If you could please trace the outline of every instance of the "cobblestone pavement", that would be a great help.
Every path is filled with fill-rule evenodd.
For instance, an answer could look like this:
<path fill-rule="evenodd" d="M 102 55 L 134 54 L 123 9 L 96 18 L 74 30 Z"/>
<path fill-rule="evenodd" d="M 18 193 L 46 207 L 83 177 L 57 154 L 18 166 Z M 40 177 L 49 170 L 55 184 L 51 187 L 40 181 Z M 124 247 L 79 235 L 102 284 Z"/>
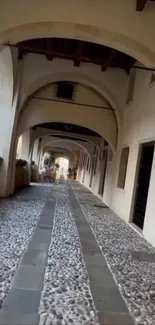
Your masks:
<path fill-rule="evenodd" d="M 71 182 L 74 192 L 98 243 L 118 286 L 123 297 L 130 311 L 136 320 L 137 324 L 142 325 L 151 325 L 155 324 L 155 251 L 152 246 L 148 244 L 145 240 L 120 218 L 107 208 L 105 207 L 98 207 L 103 204 L 103 202 L 80 184 L 76 182 Z"/>
<path fill-rule="evenodd" d="M 58 184 L 37 184 L 14 195 L 10 199 L 0 200 L 0 302 L 2 308 L 0 314 L 0 325 L 66 325 L 71 324 L 80 325 L 131 325 L 135 323 L 139 325 L 155 325 L 155 251 L 150 245 L 122 220 L 107 208 L 100 199 L 96 197 L 87 189 L 77 182 L 73 181 L 65 182 L 61 180 Z"/>
<path fill-rule="evenodd" d="M 98 324 L 97 314 L 91 294 L 89 284 L 88 274 L 83 260 L 79 236 L 72 212 L 68 195 L 66 185 L 60 185 L 55 214 L 54 224 L 52 233 L 52 237 L 49 249 L 48 260 L 45 273 L 44 284 L 40 306 L 40 310 L 41 316 L 40 321 L 40 325 L 47 324 L 45 325 L 58 324 L 66 325 L 69 324 Z"/>
<path fill-rule="evenodd" d="M 20 191 L 9 198 L 0 200 L 0 309 L 9 290 L 11 281 L 14 275 L 17 268 L 19 262 L 23 254 L 34 231 L 38 218 L 42 211 L 50 191 L 50 188 L 48 184 L 43 186 L 39 184 Z"/>

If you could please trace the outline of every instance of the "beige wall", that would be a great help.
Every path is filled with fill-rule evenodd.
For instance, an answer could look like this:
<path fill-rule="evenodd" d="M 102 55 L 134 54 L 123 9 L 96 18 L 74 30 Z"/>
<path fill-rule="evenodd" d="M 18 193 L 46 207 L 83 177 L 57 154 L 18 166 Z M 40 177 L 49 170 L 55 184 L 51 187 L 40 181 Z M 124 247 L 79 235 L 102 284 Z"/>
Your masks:
<path fill-rule="evenodd" d="M 138 71 L 136 78 L 136 92 L 134 92 L 134 98 L 132 102 L 125 107 L 124 112 L 121 136 L 116 154 L 113 158 L 112 162 L 108 161 L 106 173 L 105 186 L 103 201 L 115 211 L 120 216 L 127 222 L 132 221 L 131 211 L 133 200 L 133 193 L 137 163 L 139 148 L 140 144 L 151 141 L 155 141 L 155 110 L 154 106 L 155 100 L 155 83 L 150 84 L 151 73 L 143 72 L 143 80 L 141 71 Z M 155 207 L 154 202 L 155 180 L 154 174 L 155 172 L 155 155 L 154 157 L 147 204 L 145 218 L 143 233 L 146 239 L 155 246 L 155 237 L 154 230 L 155 220 L 154 213 Z M 117 187 L 118 172 L 119 168 L 121 150 L 125 145 L 130 147 L 128 163 L 125 186 L 123 190 Z M 93 177 L 92 191 L 96 194 L 98 190 L 98 180 L 100 176 L 99 167 L 94 178 Z M 90 175 L 86 172 L 85 181 L 85 185 L 88 186 L 90 177 Z"/>
<path fill-rule="evenodd" d="M 142 81 L 142 77 L 138 78 L 136 86 L 137 92 L 134 97 L 134 101 L 126 107 L 124 111 L 124 115 L 120 145 L 120 148 L 125 145 L 129 145 L 130 147 L 129 158 L 126 179 L 125 189 L 123 190 L 118 189 L 115 184 L 114 193 L 112 203 L 112 208 L 128 222 L 130 218 L 130 214 L 134 184 L 136 169 L 139 147 L 140 143 L 155 141 L 155 110 L 154 106 L 155 100 L 155 84 L 149 85 L 150 78 L 148 78 L 148 73 L 146 73 L 146 78 L 143 73 L 143 84 Z M 144 234 L 148 240 L 155 243 L 155 237 L 153 229 L 150 222 L 152 219 L 153 202 L 149 198 L 147 206 L 144 228 Z M 155 184 L 153 177 L 151 177 L 150 186 L 150 192 L 154 188 Z M 118 170 L 119 164 L 117 164 L 116 173 L 116 180 L 117 182 Z M 119 162 L 120 156 L 120 151 L 118 148 L 118 157 L 117 162 Z M 137 76 L 141 75 L 141 71 L 137 72 Z M 152 173 L 153 173 L 154 166 L 153 164 Z M 138 85 L 138 80 L 139 82 L 139 88 Z"/>

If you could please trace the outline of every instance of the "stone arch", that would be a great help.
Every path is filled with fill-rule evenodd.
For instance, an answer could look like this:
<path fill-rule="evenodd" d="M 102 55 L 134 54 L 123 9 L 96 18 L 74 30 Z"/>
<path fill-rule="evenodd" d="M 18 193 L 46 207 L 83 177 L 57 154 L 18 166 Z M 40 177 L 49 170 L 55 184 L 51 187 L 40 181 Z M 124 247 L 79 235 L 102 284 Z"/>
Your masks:
<path fill-rule="evenodd" d="M 94 42 L 108 46 L 132 56 L 145 65 L 153 67 L 155 64 L 154 52 L 149 49 L 149 47 L 134 39 L 130 33 L 125 33 L 125 28 L 121 30 L 121 33 L 117 31 L 110 30 L 109 26 L 105 27 L 101 27 L 96 25 L 89 25 L 85 23 L 69 22 L 61 21 L 57 21 L 55 16 L 55 21 L 49 22 L 44 22 L 36 21 L 32 23 L 20 24 L 18 26 L 4 30 L 1 34 L 1 44 L 5 43 L 9 40 L 11 42 L 15 43 L 23 40 L 41 37 L 51 37 L 74 38 Z"/>
<path fill-rule="evenodd" d="M 71 149 L 67 148 L 55 147 L 53 147 L 53 148 L 63 150 L 65 151 L 63 152 L 67 152 L 71 153 L 72 156 L 77 159 L 78 158 L 76 154 L 75 155 L 75 151 L 74 153 Z M 50 144 L 49 147 L 51 147 L 52 148 L 52 147 Z M 45 148 L 49 146 L 47 146 L 43 147 Z M 59 152 L 58 153 L 59 155 Z"/>
<path fill-rule="evenodd" d="M 46 102 L 35 99 L 32 99 L 26 109 L 20 115 L 18 127 L 18 136 L 24 132 L 28 129 L 37 125 L 50 122 L 63 123 L 68 123 L 82 126 L 87 128 L 96 132 L 106 140 L 109 144 L 114 153 L 116 148 L 117 142 L 117 128 L 115 119 L 111 111 L 107 110 L 97 110 L 95 113 L 95 120 L 94 117 L 94 110 L 89 108 L 89 112 L 87 108 L 81 107 L 80 108 L 73 104 L 71 108 L 67 103 L 60 103 L 62 104 L 56 102 L 51 105 L 51 102 Z M 88 119 L 88 114 L 90 115 Z"/>
<path fill-rule="evenodd" d="M 0 101 L 0 148 L 1 150 L 0 155 L 3 159 L 0 168 L 0 196 L 4 197 L 9 194 L 9 188 L 12 169 L 13 145 L 14 140 L 13 137 L 13 132 L 14 124 L 16 109 L 16 102 L 14 99 L 14 84 L 13 65 L 12 54 L 9 48 L 4 48 L 0 53 L 0 94 L 1 92 Z"/>
<path fill-rule="evenodd" d="M 82 151 L 84 151 L 89 157 L 91 159 L 90 153 L 89 153 L 88 149 L 84 147 L 84 146 L 80 144 L 75 141 L 71 140 L 67 140 L 61 139 L 62 140 L 58 139 L 60 140 L 56 139 L 58 140 L 51 140 L 49 143 L 49 145 L 52 145 L 54 143 L 63 143 L 61 142 L 75 144 L 76 146 L 82 149 Z"/>
<path fill-rule="evenodd" d="M 47 136 L 53 136 L 51 135 L 58 136 L 64 136 L 64 135 L 63 131 L 50 130 L 46 131 L 46 134 L 44 133 L 45 131 L 40 130 L 42 131 L 38 133 L 40 134 L 36 134 L 33 138 L 33 141 L 37 140 L 37 139 L 46 137 Z M 100 148 L 100 145 L 98 139 L 92 139 L 94 138 L 90 136 L 78 135 L 77 140 L 78 142 L 78 139 L 85 141 L 86 141 L 94 146 L 98 149 Z M 66 132 L 66 136 L 70 136 L 70 135 L 69 131 L 67 134 Z M 74 135 L 74 139 L 76 136 L 77 135 Z M 64 138 L 65 140 L 65 137 Z"/>
<path fill-rule="evenodd" d="M 63 157 L 69 160 L 70 158 L 70 156 L 64 155 Z M 57 158 L 61 158 L 62 157 L 58 154 L 57 153 L 58 157 L 57 155 L 56 160 Z"/>
<path fill-rule="evenodd" d="M 118 127 L 115 116 L 113 110 L 106 110 L 98 108 L 95 111 L 97 122 L 94 121 L 94 111 L 93 107 L 88 109 L 88 107 L 83 106 L 77 107 L 76 103 L 72 103 L 72 107 L 66 103 L 55 102 L 51 104 L 51 102 L 37 99 L 35 96 L 31 96 L 27 101 L 24 106 L 20 113 L 19 121 L 18 136 L 28 128 L 41 124 L 51 122 L 76 124 L 90 129 L 96 132 L 104 138 L 108 142 L 111 147 L 112 151 L 115 151 L 117 143 L 118 131 Z M 47 87 L 51 84 L 49 84 L 40 89 L 39 88 L 35 94 L 41 93 L 42 89 Z M 97 124 L 94 129 L 94 123 Z M 88 122 L 91 120 L 91 123 Z M 91 86 L 92 91 L 93 90 Z"/>
<path fill-rule="evenodd" d="M 118 131 L 119 132 L 120 132 L 121 122 L 119 113 L 118 109 L 119 105 L 117 101 L 106 85 L 103 87 L 97 79 L 92 77 L 91 78 L 81 73 L 75 72 L 77 73 L 70 72 L 61 73 L 63 72 L 57 72 L 59 73 L 55 73 L 49 74 L 40 78 L 35 82 L 34 82 L 28 90 L 28 96 L 32 96 L 40 92 L 44 88 L 49 86 L 54 83 L 65 80 L 78 83 L 85 86 L 89 87 L 94 91 L 95 91 L 101 96 L 108 102 L 110 107 L 114 108 L 114 113 L 116 120 Z M 23 102 L 21 108 L 21 110 L 25 107 L 26 103 L 27 97 L 23 98 Z"/>
<path fill-rule="evenodd" d="M 69 165 L 73 165 L 74 161 L 74 160 L 71 155 L 66 155 L 68 154 L 64 155 L 63 158 L 67 159 L 69 161 Z M 62 158 L 62 157 L 61 155 L 57 154 L 55 160 L 58 158 Z"/>

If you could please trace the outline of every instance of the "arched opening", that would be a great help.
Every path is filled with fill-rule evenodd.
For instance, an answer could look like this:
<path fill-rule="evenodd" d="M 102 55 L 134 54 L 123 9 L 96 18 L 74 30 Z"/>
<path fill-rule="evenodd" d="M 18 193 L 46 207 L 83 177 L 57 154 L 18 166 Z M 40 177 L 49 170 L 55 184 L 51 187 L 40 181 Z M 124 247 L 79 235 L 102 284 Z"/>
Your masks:
<path fill-rule="evenodd" d="M 147 66 L 154 66 L 154 61 L 153 56 L 154 48 L 150 41 L 147 38 L 146 29 L 152 35 L 153 24 L 154 20 L 153 12 L 149 12 L 148 17 L 141 15 L 137 22 L 136 1 L 128 4 L 122 2 L 121 13 L 118 9 L 119 4 L 118 3 L 114 9 L 111 3 L 107 4 L 100 4 L 100 12 L 104 13 L 104 25 L 103 22 L 103 16 L 100 14 L 94 17 L 93 13 L 98 9 L 93 3 L 90 5 L 89 9 L 93 18 L 90 23 L 87 9 L 87 5 L 83 9 L 77 2 L 72 9 L 71 18 L 65 16 L 65 3 L 64 6 L 64 10 L 61 6 L 61 11 L 59 4 L 55 4 L 53 10 L 53 4 L 48 4 L 46 10 L 46 15 L 44 11 L 46 21 L 42 23 L 42 17 L 38 8 L 34 5 L 35 18 L 30 24 L 28 9 L 28 7 L 25 9 L 27 13 L 24 18 L 24 22 L 19 22 L 18 26 L 16 25 L 20 15 L 11 18 L 14 20 L 11 24 L 7 24 L 1 34 L 2 45 L 7 43 L 9 39 L 11 44 L 15 44 L 24 40 L 28 40 L 40 38 L 46 38 L 55 37 L 75 39 L 84 40 L 105 45 L 126 53 L 134 57 Z M 131 14 L 134 23 L 131 28 Z M 123 16 L 126 16 L 126 25 L 124 22 Z M 49 13 L 54 12 L 53 18 Z M 110 21 L 113 21 L 113 26 L 111 26 Z M 16 8 L 12 8 L 13 12 Z M 7 13 L 7 7 L 6 9 L 6 15 Z"/>
<path fill-rule="evenodd" d="M 39 1 L 23 1 L 21 5 L 16 1 L 2 1 L 0 25 L 0 197 L 10 196 L 14 190 L 27 186 L 26 190 L 19 191 L 9 200 L 0 200 L 0 232 L 2 256 L 2 269 L 4 274 L 0 275 L 0 291 L 2 295 L 0 302 L 0 324 L 10 320 L 15 323 L 36 323 L 40 320 L 40 324 L 102 324 L 109 323 L 133 324 L 154 323 L 154 312 L 153 305 L 155 294 L 151 264 L 155 262 L 153 251 L 143 238 L 155 246 L 155 220 L 154 216 L 155 206 L 154 194 L 155 190 L 155 82 L 154 74 L 155 70 L 155 0 L 103 0 L 45 1 L 43 11 Z M 141 227 L 144 237 L 139 238 L 118 216 L 129 222 Z M 71 178 L 57 183 L 57 175 Z M 19 269 L 11 283 L 17 264 Z M 9 294 L 7 300 L 3 303 L 5 294 Z"/>
<path fill-rule="evenodd" d="M 99 164 L 98 162 L 100 154 L 100 147 L 102 142 L 104 146 L 109 144 L 96 132 L 90 129 L 76 124 L 55 122 L 49 122 L 47 123 L 37 124 L 32 128 L 27 130 L 22 136 L 22 147 L 21 154 L 20 158 L 24 158 L 28 163 L 30 169 L 30 180 L 34 179 L 32 176 L 32 164 L 37 167 L 39 175 L 41 175 L 43 170 L 46 166 L 51 169 L 55 168 L 55 161 L 58 157 L 65 158 L 68 154 L 69 167 L 75 172 L 71 174 L 80 181 L 84 181 L 90 187 L 92 187 L 94 183 L 94 177 Z M 65 162 L 65 174 L 67 169 Z M 19 139 L 18 148 L 21 141 Z M 48 160 L 47 164 L 44 160 Z M 89 162 L 88 164 L 87 159 Z"/>
<path fill-rule="evenodd" d="M 31 97 L 27 102 L 20 114 L 19 120 L 18 131 L 19 136 L 24 130 L 34 127 L 38 125 L 50 123 L 63 123 L 75 125 L 79 125 L 88 129 L 92 130 L 104 138 L 110 145 L 113 151 L 115 151 L 117 142 L 118 134 L 118 128 L 114 111 L 104 98 L 93 90 L 89 88 L 79 84 L 75 84 L 72 82 L 63 82 L 63 88 L 65 84 L 75 87 L 74 94 L 75 98 L 71 100 L 64 99 L 64 100 L 59 99 L 55 94 L 56 89 L 59 85 L 59 82 L 48 85 L 43 89 L 40 90 L 37 94 Z M 95 119 L 93 118 L 95 113 Z"/>
<path fill-rule="evenodd" d="M 18 139 L 17 148 L 16 158 L 20 158 L 21 157 L 22 147 L 22 137 L 21 135 Z"/>

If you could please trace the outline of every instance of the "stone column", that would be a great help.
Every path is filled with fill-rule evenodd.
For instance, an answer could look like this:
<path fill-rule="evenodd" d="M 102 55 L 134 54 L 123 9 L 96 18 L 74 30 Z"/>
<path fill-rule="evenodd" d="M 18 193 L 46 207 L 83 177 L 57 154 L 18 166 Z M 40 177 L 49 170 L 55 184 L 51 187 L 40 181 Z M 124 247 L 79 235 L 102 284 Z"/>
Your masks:
<path fill-rule="evenodd" d="M 2 158 L 2 161 L 0 165 L 0 197 L 6 197 L 10 195 L 13 191 L 12 181 L 15 177 L 16 153 L 16 133 L 18 117 L 18 111 L 17 113 L 19 95 L 20 91 L 23 69 L 23 61 L 18 62 L 18 51 L 12 56 L 11 52 L 9 48 L 6 48 L 0 52 L 0 57 L 1 75 L 2 79 L 0 79 L 1 94 L 0 105 L 0 150 Z M 1 84 L 1 80 L 3 81 Z"/>
<path fill-rule="evenodd" d="M 39 139 L 35 140 L 33 148 L 32 160 L 34 163 L 34 165 L 32 167 L 32 175 L 31 175 L 32 177 L 31 178 L 33 182 L 37 182 L 38 181 L 39 173 L 39 164 L 40 160 L 41 148 L 39 148 Z"/>
<path fill-rule="evenodd" d="M 80 182 L 82 182 L 82 174 L 83 166 L 84 156 L 84 152 L 80 151 L 80 154 L 78 162 L 77 176 L 77 180 Z"/>
<path fill-rule="evenodd" d="M 27 161 L 28 177 L 28 182 L 30 182 L 31 178 L 31 168 L 32 158 L 33 150 L 33 146 L 31 142 L 31 131 L 30 129 L 26 131 L 22 136 L 22 146 L 21 155 L 21 159 L 23 159 Z"/>

